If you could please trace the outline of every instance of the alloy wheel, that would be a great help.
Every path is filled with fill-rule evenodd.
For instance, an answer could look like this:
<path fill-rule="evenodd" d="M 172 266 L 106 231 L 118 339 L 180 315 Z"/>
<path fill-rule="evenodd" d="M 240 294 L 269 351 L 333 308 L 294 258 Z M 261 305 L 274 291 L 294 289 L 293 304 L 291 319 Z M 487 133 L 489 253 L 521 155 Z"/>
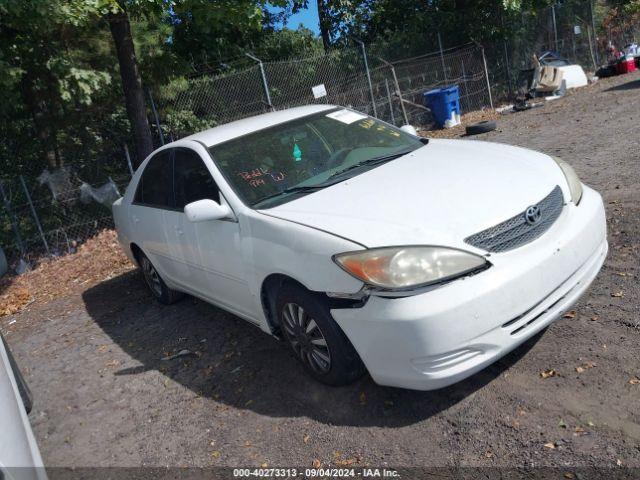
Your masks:
<path fill-rule="evenodd" d="M 295 303 L 288 303 L 284 305 L 282 313 L 283 319 L 283 324 L 290 342 L 294 350 L 303 362 L 316 372 L 322 374 L 327 373 L 331 367 L 331 355 L 325 338 L 317 322 L 305 311 L 303 307 Z"/>

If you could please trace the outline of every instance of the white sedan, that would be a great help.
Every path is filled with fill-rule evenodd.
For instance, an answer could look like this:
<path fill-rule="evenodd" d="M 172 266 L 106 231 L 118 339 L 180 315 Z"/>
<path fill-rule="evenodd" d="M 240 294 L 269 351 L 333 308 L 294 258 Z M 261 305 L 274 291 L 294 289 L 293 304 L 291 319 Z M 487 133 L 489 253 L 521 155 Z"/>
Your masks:
<path fill-rule="evenodd" d="M 605 215 L 600 194 L 582 184 L 571 167 L 560 159 L 522 148 L 475 141 L 421 139 L 359 112 L 328 105 L 314 105 L 265 114 L 217 127 L 162 146 L 140 165 L 124 196 L 112 206 L 121 246 L 141 267 L 151 292 L 162 303 L 172 303 L 185 292 L 214 304 L 287 341 L 308 372 L 318 380 L 333 385 L 348 384 L 367 371 L 378 384 L 424 390 L 444 387 L 479 371 L 548 326 L 586 290 L 603 264 L 607 251 Z"/>
<path fill-rule="evenodd" d="M 0 475 L 0 479 L 15 480 L 47 480 L 47 478 L 42 459 L 27 416 L 32 407 L 32 398 L 31 393 L 1 333 L 0 334 Z"/>

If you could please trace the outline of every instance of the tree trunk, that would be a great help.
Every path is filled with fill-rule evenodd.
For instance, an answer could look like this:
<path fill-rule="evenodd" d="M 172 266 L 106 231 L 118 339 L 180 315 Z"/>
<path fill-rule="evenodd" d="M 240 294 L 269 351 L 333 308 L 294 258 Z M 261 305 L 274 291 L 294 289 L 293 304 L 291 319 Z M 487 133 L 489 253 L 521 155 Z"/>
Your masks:
<path fill-rule="evenodd" d="M 143 88 L 136 58 L 129 20 L 127 12 L 123 10 L 117 13 L 108 15 L 108 20 L 115 45 L 120 68 L 120 72 L 125 99 L 127 114 L 134 134 L 136 154 L 136 161 L 138 165 L 153 151 L 153 143 L 147 115 Z"/>
<path fill-rule="evenodd" d="M 329 17 L 328 12 L 327 0 L 317 0 L 317 4 L 319 19 L 319 26 L 324 48 L 326 53 L 330 48 L 331 44 L 330 31 L 330 21 Z"/>

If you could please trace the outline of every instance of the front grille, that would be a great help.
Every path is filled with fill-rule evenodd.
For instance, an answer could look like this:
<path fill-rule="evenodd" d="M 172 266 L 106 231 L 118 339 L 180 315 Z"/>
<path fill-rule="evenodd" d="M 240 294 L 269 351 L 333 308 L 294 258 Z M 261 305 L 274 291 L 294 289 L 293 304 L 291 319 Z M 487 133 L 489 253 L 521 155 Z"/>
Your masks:
<path fill-rule="evenodd" d="M 511 218 L 501 223 L 466 238 L 465 242 L 478 248 L 492 252 L 502 252 L 514 249 L 530 242 L 539 237 L 551 227 L 561 213 L 564 203 L 562 191 L 558 185 L 550 193 L 536 205 L 540 210 L 540 219 L 532 224 L 528 223 L 525 217 L 526 210 Z"/>

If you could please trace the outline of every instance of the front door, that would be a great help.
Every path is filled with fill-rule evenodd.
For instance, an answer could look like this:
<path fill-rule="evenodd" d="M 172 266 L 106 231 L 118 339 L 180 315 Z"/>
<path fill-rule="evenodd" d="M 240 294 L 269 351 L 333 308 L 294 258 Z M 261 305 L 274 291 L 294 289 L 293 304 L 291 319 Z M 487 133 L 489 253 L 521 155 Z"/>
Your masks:
<path fill-rule="evenodd" d="M 245 266 L 241 252 L 241 235 L 239 223 L 233 220 L 217 220 L 193 223 L 189 221 L 183 211 L 186 204 L 203 199 L 210 199 L 220 203 L 225 203 L 211 174 L 197 152 L 187 148 L 176 148 L 174 152 L 174 180 L 175 214 L 171 216 L 177 244 L 182 249 L 179 258 L 188 268 L 188 278 L 182 279 L 187 287 L 196 295 L 207 299 L 242 316 L 253 317 L 253 304 L 246 276 Z"/>

